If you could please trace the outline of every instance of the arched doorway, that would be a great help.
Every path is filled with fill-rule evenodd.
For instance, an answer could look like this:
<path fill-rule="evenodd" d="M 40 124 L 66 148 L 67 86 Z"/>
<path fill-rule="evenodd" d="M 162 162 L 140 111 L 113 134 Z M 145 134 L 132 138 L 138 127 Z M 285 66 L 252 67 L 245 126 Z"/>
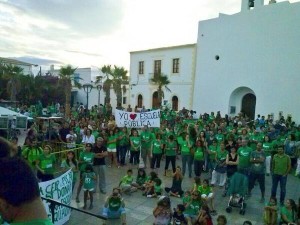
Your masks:
<path fill-rule="evenodd" d="M 256 96 L 254 94 L 250 93 L 247 94 L 242 97 L 242 101 L 241 112 L 248 116 L 252 121 L 255 117 L 255 112 L 256 100 Z"/>
<path fill-rule="evenodd" d="M 140 93 L 138 96 L 138 99 L 137 104 L 138 108 L 142 108 L 143 104 L 143 97 Z"/>
<path fill-rule="evenodd" d="M 256 101 L 256 97 L 255 92 L 251 89 L 247 87 L 242 86 L 237 88 L 231 93 L 229 101 L 229 108 L 228 113 L 230 116 L 234 116 L 241 112 L 246 114 L 250 119 L 254 119 L 255 115 Z"/>
<path fill-rule="evenodd" d="M 172 110 L 177 111 L 178 111 L 178 97 L 177 96 L 173 96 L 172 99 Z"/>
<path fill-rule="evenodd" d="M 159 108 L 159 104 L 158 93 L 159 92 L 155 91 L 152 96 L 152 108 L 156 108 L 154 109 Z"/>

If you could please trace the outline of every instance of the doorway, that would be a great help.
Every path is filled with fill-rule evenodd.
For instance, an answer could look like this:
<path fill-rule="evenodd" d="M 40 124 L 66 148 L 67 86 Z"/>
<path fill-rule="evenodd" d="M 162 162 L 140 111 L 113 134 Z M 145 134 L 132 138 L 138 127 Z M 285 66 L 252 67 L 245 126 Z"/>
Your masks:
<path fill-rule="evenodd" d="M 244 95 L 242 99 L 242 103 L 241 112 L 248 116 L 251 120 L 254 120 L 255 116 L 256 97 L 254 94 L 250 93 Z"/>

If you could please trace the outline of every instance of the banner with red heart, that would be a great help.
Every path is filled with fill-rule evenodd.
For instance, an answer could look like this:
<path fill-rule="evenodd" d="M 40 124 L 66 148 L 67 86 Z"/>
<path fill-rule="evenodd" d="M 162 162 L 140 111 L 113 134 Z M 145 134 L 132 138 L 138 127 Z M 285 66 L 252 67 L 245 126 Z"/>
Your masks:
<path fill-rule="evenodd" d="M 130 119 L 135 120 L 135 119 L 137 116 L 137 114 L 130 114 Z"/>

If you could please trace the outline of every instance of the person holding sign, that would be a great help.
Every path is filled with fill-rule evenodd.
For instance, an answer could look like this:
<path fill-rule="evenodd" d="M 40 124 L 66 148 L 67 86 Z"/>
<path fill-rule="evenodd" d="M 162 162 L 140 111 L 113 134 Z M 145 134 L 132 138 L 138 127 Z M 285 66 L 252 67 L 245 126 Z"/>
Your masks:
<path fill-rule="evenodd" d="M 4 220 L 12 225 L 21 225 L 25 224 L 30 225 L 53 225 L 48 218 L 45 208 L 40 197 L 40 192 L 38 182 L 35 175 L 30 167 L 27 162 L 22 159 L 18 157 L 8 158 L 10 157 L 0 158 L 0 181 L 1 185 L 0 192 L 0 214 Z M 1 150 L 3 146 L 0 142 Z"/>
<path fill-rule="evenodd" d="M 55 160 L 56 162 L 55 156 L 52 154 L 50 154 L 52 150 L 52 148 L 48 145 L 47 144 L 44 148 L 43 152 L 36 161 L 37 175 L 37 176 L 42 182 L 46 181 L 51 180 L 54 178 L 55 164 Z"/>
<path fill-rule="evenodd" d="M 109 196 L 107 198 L 105 202 L 103 210 L 102 215 L 108 218 L 108 219 L 121 218 L 121 223 L 122 225 L 126 225 L 126 221 L 125 204 L 123 199 L 120 193 L 120 189 L 116 188 L 114 188 L 112 194 Z M 102 224 L 105 225 L 105 223 Z"/>
<path fill-rule="evenodd" d="M 88 165 L 92 165 L 94 159 L 95 153 L 91 152 L 92 146 L 92 144 L 88 143 L 87 145 L 86 143 L 85 151 L 81 152 L 79 158 L 80 177 L 80 180 L 79 185 L 77 190 L 76 201 L 77 203 L 81 202 L 79 200 L 79 195 L 83 184 L 82 180 L 82 176 L 86 169 L 87 164 Z"/>
<path fill-rule="evenodd" d="M 67 157 L 61 164 L 61 168 L 64 168 L 65 170 L 66 171 L 70 169 L 72 170 L 73 174 L 72 191 L 73 191 L 77 180 L 78 168 L 78 161 L 76 160 L 74 151 L 70 151 L 67 153 Z"/>
<path fill-rule="evenodd" d="M 87 200 L 89 194 L 90 200 L 90 204 L 89 209 L 90 211 L 93 207 L 93 194 L 95 187 L 95 180 L 97 180 L 95 172 L 93 171 L 93 167 L 91 164 L 87 164 L 89 165 L 86 165 L 85 172 L 83 172 L 82 176 L 82 180 L 84 192 L 84 204 L 83 209 L 85 210 L 87 206 Z"/>

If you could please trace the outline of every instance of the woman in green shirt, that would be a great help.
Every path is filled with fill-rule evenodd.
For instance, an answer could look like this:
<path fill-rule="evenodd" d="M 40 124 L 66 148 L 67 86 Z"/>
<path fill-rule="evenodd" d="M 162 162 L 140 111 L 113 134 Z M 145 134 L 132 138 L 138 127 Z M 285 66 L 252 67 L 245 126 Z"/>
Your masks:
<path fill-rule="evenodd" d="M 193 143 L 188 134 L 187 135 L 186 133 L 185 138 L 181 143 L 181 148 L 182 166 L 183 176 L 185 175 L 186 167 L 186 163 L 188 166 L 188 170 L 190 179 L 192 176 L 192 169 L 193 157 L 191 152 L 193 145 Z"/>
<path fill-rule="evenodd" d="M 170 163 L 171 161 L 173 173 L 175 173 L 176 169 L 176 158 L 177 148 L 177 144 L 174 139 L 174 136 L 172 135 L 170 135 L 166 144 L 165 151 L 166 160 L 165 163 L 165 171 L 164 175 L 166 176 L 166 173 L 168 169 Z"/>
<path fill-rule="evenodd" d="M 117 161 L 116 153 L 117 149 L 116 151 L 117 136 L 114 130 L 109 130 L 108 140 L 107 141 L 107 145 L 108 159 L 111 159 L 111 163 L 109 163 L 108 167 L 112 167 L 112 165 L 114 165 L 119 168 Z"/>
<path fill-rule="evenodd" d="M 37 174 L 37 176 L 42 182 L 51 180 L 54 178 L 55 164 L 55 156 L 51 154 L 52 148 L 48 145 L 46 145 L 43 150 L 43 152 L 39 157 L 36 162 Z"/>
<path fill-rule="evenodd" d="M 158 169 L 160 168 L 160 164 L 162 156 L 163 142 L 162 144 L 161 136 L 160 134 L 156 134 L 156 139 L 154 139 L 151 145 L 151 152 L 152 156 L 150 168 L 153 169 L 157 168 Z"/>
<path fill-rule="evenodd" d="M 204 154 L 206 147 L 204 146 L 204 142 L 201 140 L 197 140 L 196 143 L 194 155 L 194 170 L 196 177 L 200 177 L 203 169 L 204 163 Z"/>
<path fill-rule="evenodd" d="M 266 159 L 265 161 L 266 165 L 266 175 L 268 176 L 270 175 L 271 163 L 271 157 L 272 157 L 274 152 L 273 149 L 273 144 L 270 139 L 268 135 L 267 134 L 264 138 L 263 144 L 262 147 L 265 153 Z"/>
<path fill-rule="evenodd" d="M 296 225 L 297 223 L 297 218 L 296 220 L 297 212 L 297 207 L 295 201 L 291 199 L 287 199 L 289 200 L 286 200 L 285 205 L 281 208 L 280 217 L 281 218 L 280 223 L 282 225 Z"/>
<path fill-rule="evenodd" d="M 139 159 L 141 143 L 141 139 L 138 135 L 138 133 L 136 129 L 135 128 L 132 132 L 133 136 L 130 137 L 130 163 L 131 165 L 135 165 L 139 164 Z"/>

